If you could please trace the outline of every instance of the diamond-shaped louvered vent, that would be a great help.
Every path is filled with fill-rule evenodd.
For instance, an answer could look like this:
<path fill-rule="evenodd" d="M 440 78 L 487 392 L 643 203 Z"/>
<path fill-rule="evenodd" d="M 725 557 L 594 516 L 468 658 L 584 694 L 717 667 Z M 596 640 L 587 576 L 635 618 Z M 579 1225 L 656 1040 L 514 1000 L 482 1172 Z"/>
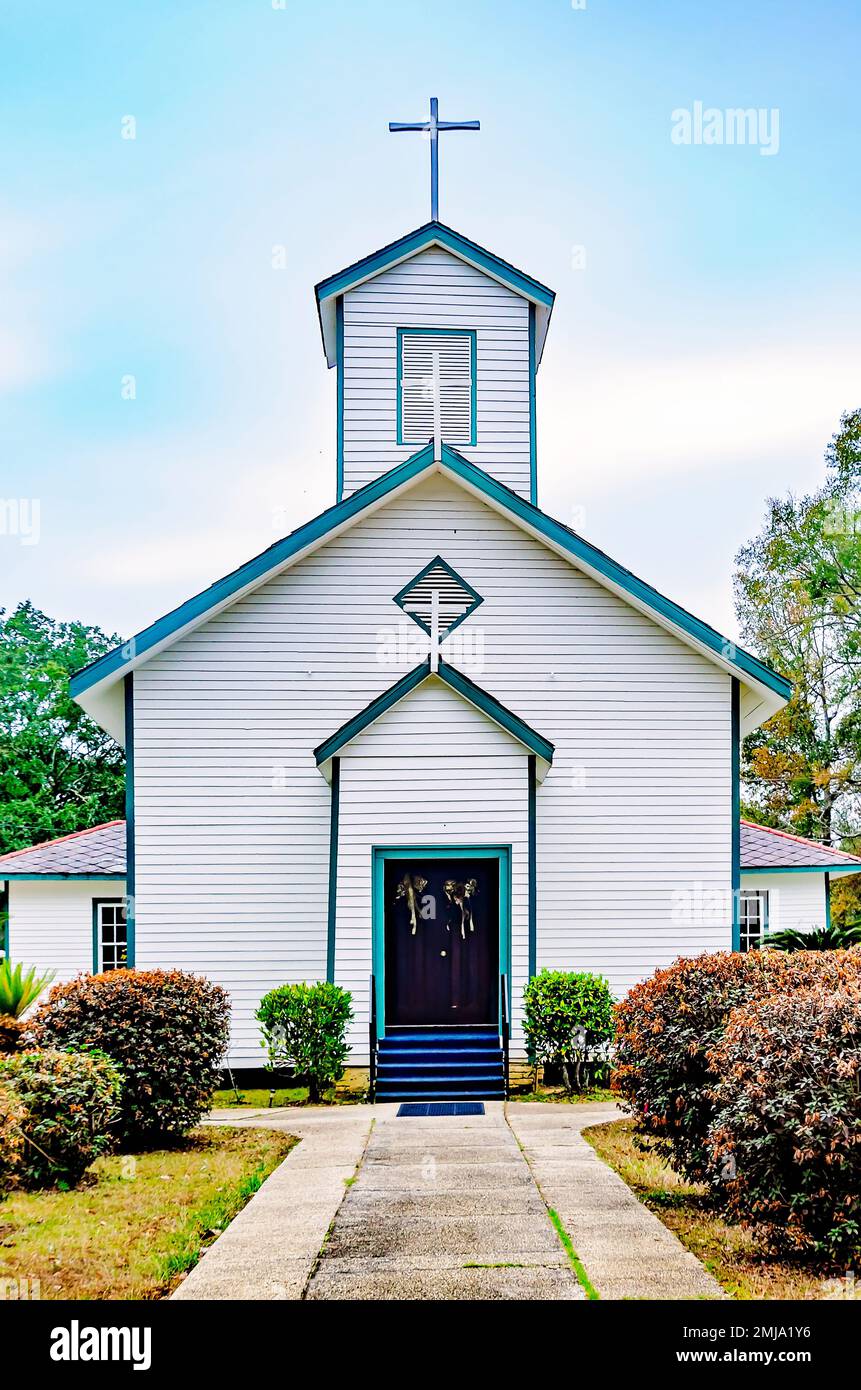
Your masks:
<path fill-rule="evenodd" d="M 430 633 L 432 596 L 435 588 L 439 593 L 439 625 L 441 636 L 449 632 L 475 610 L 483 600 L 477 592 L 438 555 L 394 597 L 394 601 L 426 632 Z"/>

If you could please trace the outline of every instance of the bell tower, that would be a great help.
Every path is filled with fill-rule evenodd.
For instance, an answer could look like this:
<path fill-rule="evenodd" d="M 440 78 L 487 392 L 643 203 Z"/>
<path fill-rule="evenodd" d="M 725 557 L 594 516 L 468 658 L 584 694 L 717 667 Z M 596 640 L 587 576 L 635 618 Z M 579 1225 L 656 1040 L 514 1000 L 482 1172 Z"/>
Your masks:
<path fill-rule="evenodd" d="M 389 124 L 392 131 L 419 131 L 427 135 L 431 154 L 431 221 L 317 284 L 316 295 L 327 361 L 337 372 L 337 500 L 341 500 L 433 442 L 437 455 L 443 442 L 528 500 L 537 501 L 535 401 L 536 378 L 555 296 L 551 289 L 438 220 L 439 134 L 446 131 L 479 129 L 479 121 L 449 122 L 439 120 L 437 100 L 432 98 L 430 121 Z"/>

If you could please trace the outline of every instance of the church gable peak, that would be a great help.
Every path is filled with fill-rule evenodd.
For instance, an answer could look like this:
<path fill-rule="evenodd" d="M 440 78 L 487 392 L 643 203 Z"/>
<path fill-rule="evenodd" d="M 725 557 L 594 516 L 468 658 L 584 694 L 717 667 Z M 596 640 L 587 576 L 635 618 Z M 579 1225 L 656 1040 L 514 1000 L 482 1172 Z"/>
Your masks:
<path fill-rule="evenodd" d="M 435 440 L 436 457 L 442 443 L 456 446 L 475 464 L 529 500 L 536 500 L 535 379 L 554 298 L 553 291 L 442 223 L 432 222 L 319 283 L 316 292 L 327 359 L 338 371 L 338 499 L 347 495 L 409 458 L 416 448 Z"/>

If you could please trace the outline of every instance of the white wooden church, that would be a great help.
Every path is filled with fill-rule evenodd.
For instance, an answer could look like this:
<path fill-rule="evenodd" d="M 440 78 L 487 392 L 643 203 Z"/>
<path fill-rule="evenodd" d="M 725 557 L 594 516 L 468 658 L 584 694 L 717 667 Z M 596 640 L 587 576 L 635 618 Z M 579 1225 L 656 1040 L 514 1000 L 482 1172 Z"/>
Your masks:
<path fill-rule="evenodd" d="M 254 1012 L 263 993 L 281 982 L 330 978 L 354 996 L 353 1063 L 369 1064 L 369 1024 L 382 1045 L 380 1095 L 499 1094 L 499 1033 L 510 1010 L 512 1056 L 522 1055 L 521 1001 L 527 979 L 543 966 L 605 974 L 617 994 L 681 954 L 744 947 L 764 924 L 761 883 L 743 895 L 738 790 L 739 740 L 787 702 L 788 682 L 539 508 L 535 390 L 554 305 L 553 290 L 436 218 L 321 281 L 316 290 L 325 361 L 337 374 L 337 473 L 334 505 L 74 677 L 73 696 L 126 750 L 128 765 L 127 850 L 113 840 L 114 858 L 57 875 L 79 896 L 80 932 L 28 925 L 25 889 L 41 876 L 28 850 L 0 861 L 0 878 L 10 885 L 10 954 L 72 971 L 123 963 L 200 971 L 228 988 L 233 1002 L 232 1067 L 258 1067 L 263 1059 Z M 814 925 L 822 925 L 828 872 L 858 872 L 860 861 L 799 841 L 773 865 L 760 845 L 757 877 L 781 871 L 789 904 L 793 882 L 815 874 Z"/>

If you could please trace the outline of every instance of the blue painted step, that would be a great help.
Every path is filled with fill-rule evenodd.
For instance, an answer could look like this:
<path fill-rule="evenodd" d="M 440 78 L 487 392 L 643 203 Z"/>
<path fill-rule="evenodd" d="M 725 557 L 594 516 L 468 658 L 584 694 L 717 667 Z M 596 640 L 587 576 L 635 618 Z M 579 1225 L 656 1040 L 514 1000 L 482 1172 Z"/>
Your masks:
<path fill-rule="evenodd" d="M 379 1045 L 378 1062 L 377 1097 L 381 1100 L 438 1099 L 504 1099 L 504 1071 L 503 1056 L 496 1029 L 484 1027 L 409 1029 L 390 1029 Z"/>

